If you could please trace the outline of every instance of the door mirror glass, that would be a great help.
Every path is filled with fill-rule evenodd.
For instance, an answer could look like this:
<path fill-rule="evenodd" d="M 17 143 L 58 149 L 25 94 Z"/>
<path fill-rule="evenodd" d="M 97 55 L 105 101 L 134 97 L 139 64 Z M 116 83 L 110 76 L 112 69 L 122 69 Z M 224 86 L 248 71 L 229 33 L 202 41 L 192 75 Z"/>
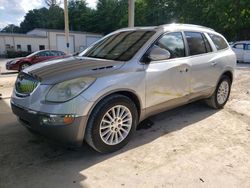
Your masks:
<path fill-rule="evenodd" d="M 172 56 L 171 55 L 169 51 L 165 49 L 161 48 L 156 45 L 154 45 L 154 46 L 149 54 L 149 56 L 148 56 L 151 61 L 167 60 L 168 59 Z"/>

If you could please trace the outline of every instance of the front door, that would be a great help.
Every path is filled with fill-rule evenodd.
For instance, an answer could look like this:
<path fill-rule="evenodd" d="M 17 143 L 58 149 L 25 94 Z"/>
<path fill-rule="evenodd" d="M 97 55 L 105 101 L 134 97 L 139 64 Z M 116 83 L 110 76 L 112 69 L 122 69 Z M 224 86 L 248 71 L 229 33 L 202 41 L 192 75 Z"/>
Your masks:
<path fill-rule="evenodd" d="M 168 33 L 162 36 L 155 44 L 158 47 L 165 49 L 169 51 L 171 55 L 169 59 L 158 61 L 151 61 L 149 65 L 147 65 L 146 72 L 146 106 L 147 110 L 146 113 L 149 114 L 161 111 L 169 107 L 173 107 L 186 102 L 187 101 L 187 97 L 190 92 L 190 64 L 185 55 L 185 51 L 182 33 L 180 32 L 175 32 L 171 33 Z"/>
<path fill-rule="evenodd" d="M 50 52 L 48 51 L 42 51 L 38 53 L 37 53 L 34 58 L 32 62 L 33 64 L 41 62 L 46 60 L 46 58 L 47 60 L 50 55 Z"/>

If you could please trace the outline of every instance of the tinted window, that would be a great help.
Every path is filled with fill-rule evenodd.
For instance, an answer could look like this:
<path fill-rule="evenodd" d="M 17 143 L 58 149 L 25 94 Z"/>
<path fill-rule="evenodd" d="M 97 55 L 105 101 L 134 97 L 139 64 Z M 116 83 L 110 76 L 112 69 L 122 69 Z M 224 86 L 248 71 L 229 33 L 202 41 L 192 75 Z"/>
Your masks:
<path fill-rule="evenodd" d="M 55 51 L 50 51 L 52 56 L 60 56 L 59 52 Z"/>
<path fill-rule="evenodd" d="M 45 46 L 43 45 L 39 45 L 39 50 L 44 50 L 45 48 Z"/>
<path fill-rule="evenodd" d="M 212 50 L 211 45 L 210 45 L 208 40 L 205 35 L 201 34 L 203 35 L 203 38 L 205 42 L 206 51 L 208 52 L 212 52 Z"/>
<path fill-rule="evenodd" d="M 50 51 L 51 56 L 58 56 L 57 52 L 55 51 Z"/>
<path fill-rule="evenodd" d="M 27 51 L 30 52 L 32 51 L 31 45 L 27 45 Z"/>
<path fill-rule="evenodd" d="M 59 51 L 50 51 L 53 57 L 54 56 L 61 56 L 65 55 L 63 52 Z"/>
<path fill-rule="evenodd" d="M 197 32 L 185 32 L 185 34 L 189 48 L 189 51 L 190 55 L 196 55 L 200 54 L 207 53 L 206 45 L 205 44 L 205 40 L 203 38 L 202 34 Z"/>
<path fill-rule="evenodd" d="M 161 48 L 165 49 L 169 51 L 171 55 L 171 59 L 172 58 L 184 57 L 185 55 L 185 49 L 182 34 L 180 32 L 176 32 L 174 33 L 170 33 L 166 34 L 159 39 L 156 43 L 155 45 L 156 45 Z"/>
<path fill-rule="evenodd" d="M 132 58 L 134 55 L 151 36 L 156 32 L 152 31 L 144 30 L 139 30 L 137 31 L 126 31 L 117 33 L 110 36 L 98 42 L 92 47 L 88 50 L 83 52 L 80 56 L 84 56 L 98 58 L 115 60 L 126 61 Z"/>
<path fill-rule="evenodd" d="M 245 50 L 250 50 L 250 44 L 246 44 L 245 46 Z"/>
<path fill-rule="evenodd" d="M 233 46 L 235 47 L 233 48 L 239 49 L 243 49 L 244 48 L 244 44 L 237 44 Z"/>
<path fill-rule="evenodd" d="M 58 51 L 57 52 L 59 56 L 63 56 L 66 55 L 64 52 Z"/>
<path fill-rule="evenodd" d="M 18 44 L 17 46 L 17 50 L 21 50 L 21 45 Z"/>
<path fill-rule="evenodd" d="M 210 37 L 215 45 L 217 49 L 217 50 L 221 50 L 227 48 L 228 46 L 225 40 L 221 37 L 217 35 L 213 34 L 209 34 Z"/>
<path fill-rule="evenodd" d="M 47 56 L 51 56 L 51 53 L 48 51 L 41 51 L 43 52 L 39 52 L 37 55 L 41 57 Z"/>
<path fill-rule="evenodd" d="M 11 47 L 11 45 L 10 44 L 6 44 L 5 46 L 6 50 L 10 49 Z"/>

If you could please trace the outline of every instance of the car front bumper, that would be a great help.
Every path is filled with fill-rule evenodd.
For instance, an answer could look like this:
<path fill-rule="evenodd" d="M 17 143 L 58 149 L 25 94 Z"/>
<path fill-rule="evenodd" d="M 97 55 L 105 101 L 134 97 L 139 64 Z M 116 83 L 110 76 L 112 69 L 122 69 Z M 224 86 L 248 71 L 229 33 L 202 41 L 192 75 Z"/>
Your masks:
<path fill-rule="evenodd" d="M 81 146 L 84 138 L 84 134 L 87 120 L 87 116 L 85 116 L 75 117 L 74 122 L 68 125 L 46 125 L 42 124 L 40 120 L 42 116 L 46 115 L 44 114 L 36 111 L 32 111 L 23 107 L 17 105 L 12 102 L 11 103 L 11 107 L 13 112 L 18 118 L 21 123 L 21 124 L 30 129 L 41 134 L 42 135 L 51 139 L 70 146 Z"/>
<path fill-rule="evenodd" d="M 19 68 L 19 66 L 15 64 L 6 63 L 6 70 L 18 70 Z"/>

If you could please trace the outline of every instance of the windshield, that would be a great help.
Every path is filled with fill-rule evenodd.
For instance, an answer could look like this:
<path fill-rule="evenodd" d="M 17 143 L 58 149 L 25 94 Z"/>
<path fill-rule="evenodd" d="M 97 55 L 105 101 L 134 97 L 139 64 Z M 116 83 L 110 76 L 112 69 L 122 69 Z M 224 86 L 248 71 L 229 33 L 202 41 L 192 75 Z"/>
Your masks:
<path fill-rule="evenodd" d="M 27 56 L 25 57 L 29 57 L 28 58 L 33 56 L 39 52 L 40 51 L 35 51 L 37 52 L 34 52 Z"/>
<path fill-rule="evenodd" d="M 139 30 L 135 31 L 125 31 L 117 33 L 101 40 L 94 45 L 94 46 L 80 54 L 80 56 L 83 56 L 96 58 L 107 59 L 112 60 L 127 61 L 133 57 L 134 55 L 150 37 L 154 34 L 155 34 L 155 31 L 143 30 Z"/>

